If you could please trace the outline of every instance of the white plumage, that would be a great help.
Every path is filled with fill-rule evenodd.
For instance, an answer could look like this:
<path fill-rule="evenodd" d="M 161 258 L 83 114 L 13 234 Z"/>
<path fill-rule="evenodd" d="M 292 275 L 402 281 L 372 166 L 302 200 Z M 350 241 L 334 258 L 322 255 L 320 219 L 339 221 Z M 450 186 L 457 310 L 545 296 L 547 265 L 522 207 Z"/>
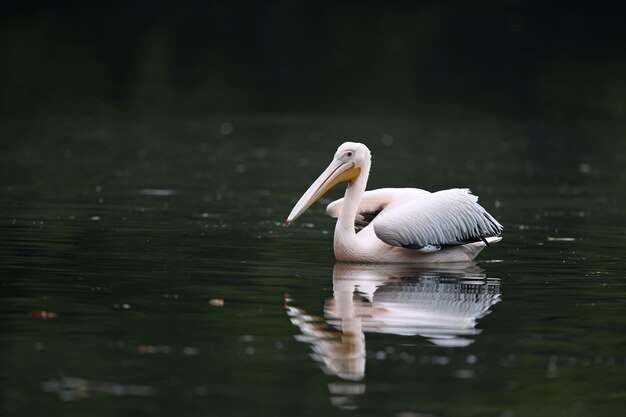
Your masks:
<path fill-rule="evenodd" d="M 420 196 L 395 208 L 383 211 L 375 220 L 374 227 L 376 235 L 385 243 L 395 246 L 414 247 L 437 246 L 459 244 L 464 242 L 498 235 L 503 227 L 477 203 L 478 198 L 470 193 L 468 189 L 450 189 Z"/>
<path fill-rule="evenodd" d="M 327 214 L 338 219 L 335 231 L 334 247 L 337 260 L 365 262 L 461 262 L 471 260 L 487 245 L 499 241 L 503 226 L 477 202 L 478 197 L 470 193 L 469 189 L 450 189 L 432 193 L 417 188 L 386 188 L 365 192 L 371 162 L 369 149 L 363 144 L 347 142 L 340 146 L 332 163 L 301 198 L 286 221 L 288 225 L 330 188 L 339 182 L 348 182 L 348 188 L 344 197 L 327 205 Z"/>

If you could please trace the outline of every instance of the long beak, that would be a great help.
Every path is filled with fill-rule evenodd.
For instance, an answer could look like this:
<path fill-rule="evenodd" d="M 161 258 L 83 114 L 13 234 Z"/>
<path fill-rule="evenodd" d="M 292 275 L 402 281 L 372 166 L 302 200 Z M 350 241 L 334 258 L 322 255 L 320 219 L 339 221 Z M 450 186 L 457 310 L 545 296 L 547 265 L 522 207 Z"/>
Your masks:
<path fill-rule="evenodd" d="M 360 168 L 356 168 L 353 162 L 345 162 L 338 160 L 334 160 L 301 197 L 290 213 L 285 223 L 288 226 L 293 220 L 297 219 L 300 215 L 329 190 L 338 183 L 348 181 L 348 188 L 354 180 L 360 175 Z"/>

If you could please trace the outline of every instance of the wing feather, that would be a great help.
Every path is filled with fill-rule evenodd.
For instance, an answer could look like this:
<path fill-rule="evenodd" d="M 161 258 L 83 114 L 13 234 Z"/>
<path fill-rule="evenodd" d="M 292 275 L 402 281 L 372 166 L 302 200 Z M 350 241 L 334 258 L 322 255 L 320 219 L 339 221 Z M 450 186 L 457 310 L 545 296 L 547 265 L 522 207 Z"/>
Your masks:
<path fill-rule="evenodd" d="M 367 191 L 365 192 L 359 206 L 355 221 L 355 227 L 360 230 L 370 224 L 382 211 L 396 206 L 412 200 L 420 196 L 430 194 L 430 193 L 424 190 L 413 188 L 383 188 Z M 344 197 L 329 203 L 325 213 L 334 218 L 338 218 L 343 206 Z"/>
<path fill-rule="evenodd" d="M 478 197 L 470 193 L 469 189 L 450 189 L 432 193 L 424 194 L 396 207 L 384 210 L 373 222 L 374 230 L 378 238 L 390 245 L 417 249 L 461 244 L 483 240 L 489 237 L 499 236 L 503 228 L 501 224 L 477 203 Z"/>

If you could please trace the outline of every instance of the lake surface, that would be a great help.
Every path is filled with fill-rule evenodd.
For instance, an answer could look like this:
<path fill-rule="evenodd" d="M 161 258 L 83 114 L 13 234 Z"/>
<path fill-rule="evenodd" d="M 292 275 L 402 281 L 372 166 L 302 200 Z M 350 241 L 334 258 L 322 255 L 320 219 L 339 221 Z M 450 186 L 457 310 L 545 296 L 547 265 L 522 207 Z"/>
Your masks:
<path fill-rule="evenodd" d="M 88 119 L 13 120 L 0 123 L 0 259 L 1 281 L 0 390 L 2 415 L 125 416 L 509 416 L 622 416 L 626 405 L 626 170 L 626 127 L 610 121 L 499 120 L 486 117 L 404 121 L 334 118 L 257 116 L 226 119 L 179 119 L 161 120 Z M 433 191 L 453 187 L 470 187 L 482 203 L 505 227 L 503 241 L 483 251 L 472 266 L 456 267 L 371 266 L 335 264 L 332 248 L 334 221 L 324 215 L 324 204 L 315 205 L 288 229 L 282 224 L 293 205 L 330 160 L 337 146 L 346 139 L 364 141 L 374 153 L 369 188 L 413 186 Z M 343 193 L 337 188 L 321 201 L 325 204 Z"/>

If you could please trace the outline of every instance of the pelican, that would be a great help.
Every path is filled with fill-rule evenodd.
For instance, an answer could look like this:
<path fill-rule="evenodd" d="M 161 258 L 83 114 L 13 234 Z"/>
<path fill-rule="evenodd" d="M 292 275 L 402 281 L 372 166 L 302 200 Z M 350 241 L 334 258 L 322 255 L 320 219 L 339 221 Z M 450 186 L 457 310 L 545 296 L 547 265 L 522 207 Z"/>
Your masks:
<path fill-rule="evenodd" d="M 501 240 L 502 225 L 477 203 L 478 198 L 467 189 L 453 188 L 432 193 L 418 188 L 387 188 L 365 191 L 371 164 L 371 152 L 363 143 L 346 142 L 339 147 L 331 163 L 302 196 L 296 204 L 285 222 L 287 226 L 335 185 L 346 181 L 347 187 L 344 197 L 327 205 L 327 214 L 337 219 L 334 237 L 334 251 L 337 261 L 368 263 L 418 263 L 467 262 L 473 260 L 484 247 Z"/>

